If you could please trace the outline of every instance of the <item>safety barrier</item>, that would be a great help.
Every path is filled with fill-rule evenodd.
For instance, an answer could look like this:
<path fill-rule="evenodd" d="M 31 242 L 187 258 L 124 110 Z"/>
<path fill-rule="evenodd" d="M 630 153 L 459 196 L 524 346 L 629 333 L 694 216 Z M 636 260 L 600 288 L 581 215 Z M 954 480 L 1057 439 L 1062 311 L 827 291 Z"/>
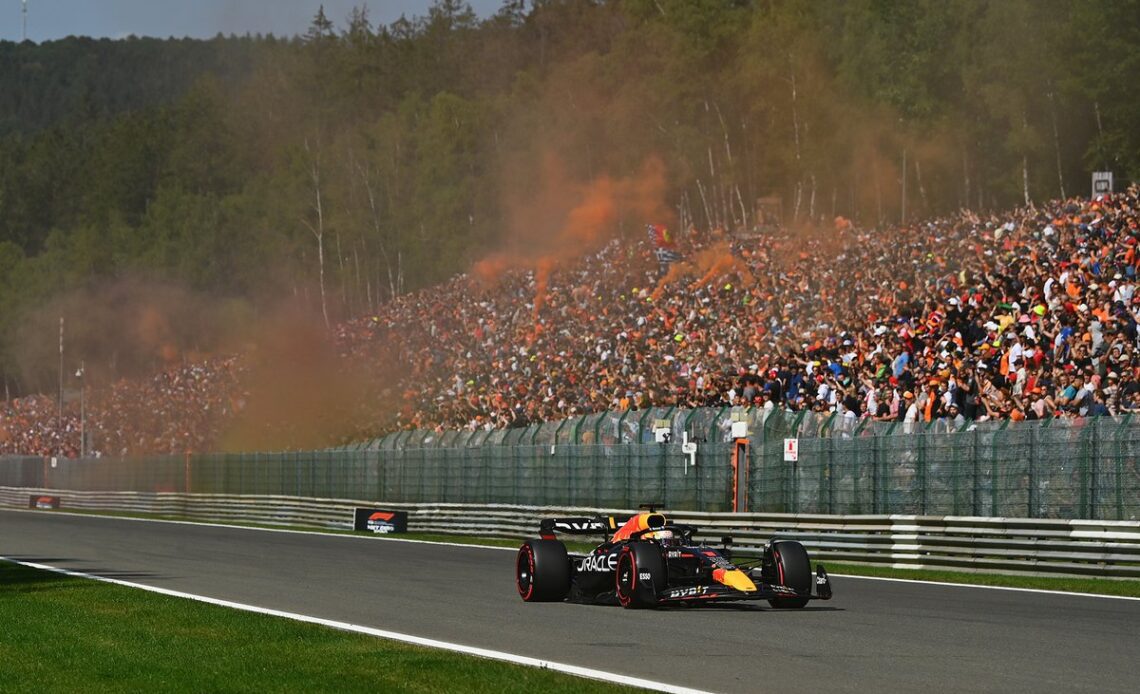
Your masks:
<path fill-rule="evenodd" d="M 670 512 L 671 519 L 700 526 L 699 539 L 718 544 L 722 536 L 732 535 L 737 552 L 753 553 L 774 537 L 801 540 L 817 562 L 838 561 L 908 568 L 924 568 L 1053 575 L 1074 575 L 1140 578 L 1140 526 L 1138 522 L 974 517 L 965 516 L 753 514 Z M 0 486 L 0 506 L 27 508 L 30 495 L 59 496 L 64 510 L 116 511 L 205 521 L 351 530 L 354 506 L 376 506 L 409 512 L 409 531 L 454 534 L 517 539 L 536 536 L 539 518 L 560 515 L 630 515 L 634 510 L 490 504 L 404 503 L 294 497 L 146 492 L 93 492 Z"/>
<path fill-rule="evenodd" d="M 592 427 L 537 427 L 529 439 L 513 433 L 475 438 L 447 432 L 417 437 L 408 432 L 383 439 L 392 446 L 315 451 L 223 453 L 127 458 L 106 456 L 86 460 L 0 457 L 0 486 L 45 487 L 61 489 L 333 498 L 379 498 L 404 503 L 506 504 L 569 507 L 628 508 L 649 500 L 692 512 L 741 511 L 790 514 L 964 516 L 1140 521 L 1140 421 L 1128 416 L 1022 422 L 934 423 L 909 433 L 903 424 L 775 411 L 761 421 L 759 413 L 695 410 L 672 415 L 672 429 L 661 431 L 662 442 L 629 441 L 607 435 L 626 431 L 632 415 L 598 419 Z M 740 437 L 726 442 L 721 427 L 732 416 L 752 417 L 737 423 Z M 639 433 L 660 414 L 652 411 L 637 418 Z"/>

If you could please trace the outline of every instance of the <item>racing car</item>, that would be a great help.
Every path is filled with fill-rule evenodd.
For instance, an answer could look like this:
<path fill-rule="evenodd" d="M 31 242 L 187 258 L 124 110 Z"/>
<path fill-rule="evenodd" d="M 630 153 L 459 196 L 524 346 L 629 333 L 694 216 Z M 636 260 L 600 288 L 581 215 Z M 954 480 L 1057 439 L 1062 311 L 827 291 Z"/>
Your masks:
<path fill-rule="evenodd" d="M 812 599 L 829 600 L 833 595 L 825 567 L 817 566 L 813 576 L 807 552 L 801 543 L 790 540 L 775 540 L 766 545 L 760 558 L 732 561 L 729 537 L 720 549 L 694 542 L 697 526 L 670 522 L 651 507 L 650 511 L 637 514 L 620 524 L 615 517 L 544 518 L 540 523 L 540 538 L 523 542 L 516 559 L 516 586 L 524 602 L 553 602 L 567 600 L 620 605 L 625 608 L 647 608 L 670 605 L 694 605 L 718 602 L 766 600 L 774 608 L 802 608 Z M 609 538 L 587 554 L 571 554 L 555 533 L 578 535 L 601 534 Z"/>

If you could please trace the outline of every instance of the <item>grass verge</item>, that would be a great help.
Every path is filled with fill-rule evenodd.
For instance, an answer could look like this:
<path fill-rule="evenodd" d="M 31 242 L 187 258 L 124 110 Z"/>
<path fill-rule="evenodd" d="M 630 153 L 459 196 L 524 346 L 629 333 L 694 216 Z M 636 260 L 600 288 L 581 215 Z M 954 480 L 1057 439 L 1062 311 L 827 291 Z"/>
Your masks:
<path fill-rule="evenodd" d="M 0 560 L 0 663 L 0 691 L 22 691 L 303 692 L 537 692 L 630 692 L 635 690 L 554 672 L 394 642 L 358 634 L 47 572 Z"/>

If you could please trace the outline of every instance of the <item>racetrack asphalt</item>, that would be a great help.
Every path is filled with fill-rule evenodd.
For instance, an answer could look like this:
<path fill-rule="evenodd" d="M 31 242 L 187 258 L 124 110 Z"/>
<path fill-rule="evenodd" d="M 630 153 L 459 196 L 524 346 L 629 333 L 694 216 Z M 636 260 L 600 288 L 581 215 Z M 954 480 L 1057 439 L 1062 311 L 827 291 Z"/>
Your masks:
<path fill-rule="evenodd" d="M 0 556 L 227 600 L 719 692 L 1040 692 L 1136 692 L 1136 654 L 1140 641 L 1140 601 L 833 577 L 834 600 L 813 602 L 804 610 L 774 610 L 765 603 L 698 608 L 638 611 L 602 606 L 522 603 L 513 585 L 513 553 L 499 549 L 411 543 L 368 537 L 281 532 L 0 509 Z"/>

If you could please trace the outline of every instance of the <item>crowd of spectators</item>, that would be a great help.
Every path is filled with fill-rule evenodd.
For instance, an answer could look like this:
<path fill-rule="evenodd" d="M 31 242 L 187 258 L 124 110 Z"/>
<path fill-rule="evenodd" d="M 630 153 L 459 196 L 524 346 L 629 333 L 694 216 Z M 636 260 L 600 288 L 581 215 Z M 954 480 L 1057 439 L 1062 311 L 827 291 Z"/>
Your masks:
<path fill-rule="evenodd" d="M 61 414 L 57 399 L 37 394 L 5 401 L 0 412 L 0 453 L 36 456 L 55 456 L 76 457 L 80 452 L 80 440 L 81 420 L 70 412 Z"/>
<path fill-rule="evenodd" d="M 495 278 L 464 274 L 434 288 L 399 297 L 377 314 L 340 323 L 334 331 L 339 351 L 355 364 L 373 362 L 386 381 L 362 408 L 374 414 L 377 433 L 399 429 L 506 428 L 600 411 L 659 406 L 747 406 L 823 412 L 901 422 L 910 430 L 922 422 L 1096 416 L 1140 411 L 1140 293 L 1137 288 L 1140 199 L 1137 187 L 1093 199 L 1075 198 L 988 216 L 968 212 L 906 225 L 871 230 L 838 218 L 821 229 L 798 229 L 744 236 L 692 229 L 664 240 L 660 232 L 610 242 L 538 280 L 531 269 L 504 270 Z M 105 451 L 122 452 L 202 450 L 212 445 L 241 396 L 240 357 L 183 367 L 148 384 L 120 384 L 91 410 Z M 58 411 L 50 398 L 33 397 L 9 404 L 0 422 L 0 452 L 36 452 L 54 447 L 72 452 L 70 422 L 57 432 Z"/>
<path fill-rule="evenodd" d="M 415 383 L 394 426 L 402 428 L 499 428 L 605 410 L 665 404 L 684 407 L 729 405 L 837 412 L 847 416 L 904 421 L 908 429 L 920 422 L 1096 416 L 1140 410 L 1140 352 L 1138 346 L 1137 242 L 1140 238 L 1137 187 L 1093 200 L 1075 198 L 998 215 L 961 214 L 882 230 L 861 229 L 840 218 L 823 232 L 791 231 L 748 238 L 692 232 L 675 241 L 674 262 L 662 268 L 651 239 L 614 243 L 551 276 L 547 296 L 537 298 L 531 273 L 509 273 L 489 290 L 472 277 L 459 277 L 433 291 L 402 297 L 384 314 L 344 324 L 340 335 L 345 346 L 374 340 L 398 345 Z"/>
<path fill-rule="evenodd" d="M 88 416 L 90 431 L 98 433 L 91 438 L 97 451 L 117 455 L 145 452 L 179 453 L 186 452 L 208 452 L 214 449 L 226 426 L 243 406 L 242 365 L 239 357 L 232 356 L 185 364 L 165 370 L 146 380 L 120 379 L 109 388 L 106 396 L 95 400 Z"/>
<path fill-rule="evenodd" d="M 121 379 L 106 387 L 87 389 L 82 398 L 79 393 L 71 394 L 61 409 L 57 398 L 41 395 L 33 395 L 4 402 L 0 412 L 0 454 L 76 457 L 83 453 L 91 456 L 199 452 L 212 451 L 226 426 L 243 404 L 242 370 L 240 357 L 228 357 L 189 363 L 161 371 L 149 379 Z M 87 432 L 85 443 L 81 434 L 85 428 Z"/>

